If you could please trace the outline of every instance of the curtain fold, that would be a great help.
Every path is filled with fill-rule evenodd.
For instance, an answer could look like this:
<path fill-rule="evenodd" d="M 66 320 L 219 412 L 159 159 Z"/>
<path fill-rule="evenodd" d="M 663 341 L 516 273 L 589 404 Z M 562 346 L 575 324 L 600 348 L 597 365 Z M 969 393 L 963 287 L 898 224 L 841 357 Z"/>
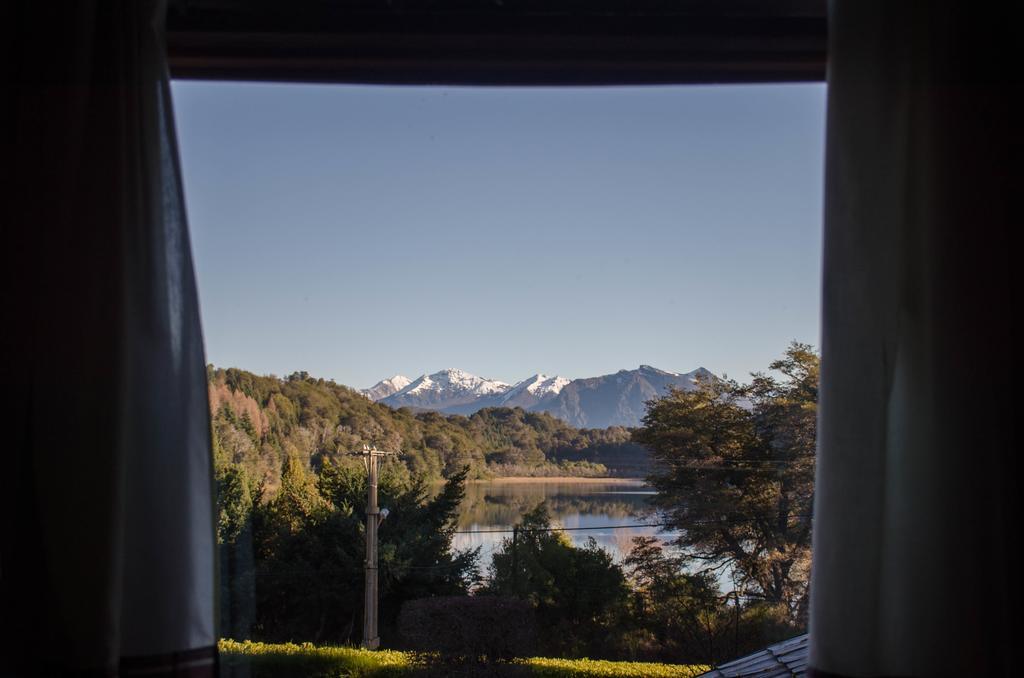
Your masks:
<path fill-rule="evenodd" d="M 7 383 L 14 396 L 11 439 L 0 480 L 0 606 L 3 626 L 0 674 L 94 673 L 98 675 L 212 675 L 214 668 L 214 536 L 209 419 L 201 329 L 178 162 L 163 36 L 164 2 L 123 0 L 70 3 L 13 2 L 7 9 L 12 97 L 4 149 L 12 201 L 4 236 L 3 271 L 9 323 L 4 338 Z"/>
<path fill-rule="evenodd" d="M 1012 101 L 1020 93 L 1019 76 L 1011 70 L 1015 17 L 1004 6 L 946 2 L 897 3 L 868 0 L 834 0 L 830 6 L 822 356 L 811 613 L 811 663 L 819 674 L 858 676 L 1012 675 L 1015 619 L 1018 614 L 1019 527 L 1010 510 L 1019 508 L 1015 438 L 1016 308 L 1015 252 L 1010 240 L 1021 183 L 1019 114 Z"/>

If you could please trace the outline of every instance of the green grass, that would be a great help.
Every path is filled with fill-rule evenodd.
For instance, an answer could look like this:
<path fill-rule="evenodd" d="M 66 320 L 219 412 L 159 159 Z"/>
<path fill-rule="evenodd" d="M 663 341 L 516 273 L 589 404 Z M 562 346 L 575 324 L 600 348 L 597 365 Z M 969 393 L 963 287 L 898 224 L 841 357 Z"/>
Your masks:
<path fill-rule="evenodd" d="M 414 662 L 412 656 L 406 653 L 384 650 L 375 651 L 346 647 L 324 646 L 318 647 L 310 643 L 295 644 L 291 643 L 274 644 L 223 639 L 218 642 L 221 665 L 228 668 L 246 665 L 251 668 L 253 676 L 336 678 L 390 677 L 404 675 Z"/>
<path fill-rule="evenodd" d="M 423 664 L 414 654 L 387 650 L 372 651 L 348 647 L 316 646 L 310 643 L 296 644 L 273 644 L 225 639 L 218 642 L 222 667 L 227 668 L 226 675 L 231 675 L 230 668 L 244 665 L 250 668 L 254 678 L 268 677 L 361 678 L 386 678 L 414 675 Z M 620 662 L 584 659 L 574 660 L 546 658 L 519 659 L 516 664 L 529 670 L 530 675 L 546 678 L 692 678 L 707 670 L 706 666 L 634 662 Z"/>
<path fill-rule="evenodd" d="M 532 658 L 524 661 L 533 669 L 533 675 L 546 678 L 692 678 L 711 669 L 707 666 L 693 665 L 679 665 L 659 663 L 611 661 L 584 659 L 573 660 L 550 658 Z"/>

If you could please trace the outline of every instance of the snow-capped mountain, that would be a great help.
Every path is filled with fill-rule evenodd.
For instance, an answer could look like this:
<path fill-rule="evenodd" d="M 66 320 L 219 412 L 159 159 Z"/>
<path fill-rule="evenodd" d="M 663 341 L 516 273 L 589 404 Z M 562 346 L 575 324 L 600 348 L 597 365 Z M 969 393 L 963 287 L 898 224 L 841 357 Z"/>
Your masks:
<path fill-rule="evenodd" d="M 461 370 L 452 368 L 431 374 L 424 374 L 398 391 L 379 400 L 383 403 L 396 408 L 405 406 L 449 412 L 456 408 L 473 403 L 483 398 L 504 394 L 511 388 L 509 384 L 495 380 L 486 379 Z"/>
<path fill-rule="evenodd" d="M 515 384 L 496 401 L 495 406 L 514 407 L 521 407 L 527 409 L 546 399 L 557 395 L 571 380 L 558 376 L 549 376 L 542 374 L 537 374 Z"/>
<path fill-rule="evenodd" d="M 395 375 L 395 376 L 382 380 L 370 388 L 359 391 L 368 398 L 375 401 L 380 400 L 401 390 L 410 384 L 412 380 L 402 375 Z"/>
<path fill-rule="evenodd" d="M 373 399 L 395 408 L 402 407 L 435 410 L 450 414 L 470 414 L 486 407 L 520 407 L 526 410 L 547 412 L 579 428 L 602 428 L 615 425 L 631 427 L 640 425 L 648 400 L 665 394 L 670 387 L 692 390 L 700 378 L 714 378 L 713 374 L 702 367 L 687 373 L 670 372 L 642 364 L 637 370 L 621 370 L 613 374 L 590 378 L 570 380 L 563 377 L 538 374 L 512 385 L 480 377 L 458 369 L 450 369 L 420 377 L 394 392 Z M 399 378 L 395 377 L 377 384 L 373 389 L 381 385 Z"/>
<path fill-rule="evenodd" d="M 687 373 L 669 372 L 642 364 L 637 370 L 621 370 L 613 374 L 590 378 L 574 380 L 562 388 L 556 396 L 545 400 L 529 409 L 547 412 L 578 428 L 604 428 L 610 426 L 638 427 L 646 411 L 646 402 L 653 398 L 665 395 L 670 387 L 686 390 L 694 389 L 699 378 L 715 378 L 711 372 L 702 367 Z"/>

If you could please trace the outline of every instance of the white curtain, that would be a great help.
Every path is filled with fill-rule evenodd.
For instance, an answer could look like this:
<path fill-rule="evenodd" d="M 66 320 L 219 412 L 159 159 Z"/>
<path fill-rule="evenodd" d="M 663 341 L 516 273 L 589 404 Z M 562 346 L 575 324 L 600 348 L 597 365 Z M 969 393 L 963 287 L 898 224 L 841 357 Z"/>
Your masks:
<path fill-rule="evenodd" d="M 5 361 L 13 407 L 0 482 L 0 644 L 0 674 L 26 675 L 89 671 L 101 675 L 212 675 L 215 669 L 214 537 L 209 418 L 197 298 L 178 162 L 163 35 L 164 2 L 147 0 L 47 3 L 25 0 L 7 6 L 8 88 L 13 91 L 4 149 L 12 191 L 4 235 Z"/>
<path fill-rule="evenodd" d="M 911 3 L 870 0 L 834 0 L 830 5 L 822 366 L 811 613 L 811 664 L 821 676 L 1014 675 L 1015 619 L 1021 612 L 1018 588 L 1020 526 L 1010 509 L 1019 507 L 1015 458 L 1016 396 L 1011 387 L 1020 353 L 1012 325 L 1017 308 L 1014 275 L 1017 253 L 1009 238 L 1021 189 L 1019 113 L 1010 107 L 1020 88 L 1011 53 L 1019 24 L 1000 3 Z"/>

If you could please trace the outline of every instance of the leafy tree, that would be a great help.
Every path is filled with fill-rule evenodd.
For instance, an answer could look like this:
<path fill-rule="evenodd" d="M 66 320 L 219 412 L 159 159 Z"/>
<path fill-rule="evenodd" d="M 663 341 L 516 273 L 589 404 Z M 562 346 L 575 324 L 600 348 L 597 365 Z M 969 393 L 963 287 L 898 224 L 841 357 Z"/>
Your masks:
<path fill-rule="evenodd" d="M 623 562 L 632 587 L 632 616 L 638 631 L 636 635 L 637 650 L 646 651 L 646 658 L 685 663 L 714 664 L 721 660 L 741 654 L 733 642 L 735 625 L 726 598 L 720 595 L 713 573 L 690 573 L 686 571 L 683 558 L 667 553 L 655 537 L 635 537 L 631 552 Z"/>
<path fill-rule="evenodd" d="M 285 461 L 279 489 L 268 501 L 256 504 L 251 513 L 255 557 L 249 577 L 253 584 L 255 614 L 251 637 L 263 640 L 310 640 L 315 642 L 350 643 L 361 638 L 365 544 L 366 475 L 360 463 L 338 463 L 326 458 L 318 475 L 293 455 Z M 441 595 L 465 595 L 477 576 L 478 550 L 453 551 L 451 543 L 466 478 L 466 469 L 454 474 L 436 496 L 431 497 L 426 479 L 411 479 L 403 464 L 385 464 L 379 483 L 380 502 L 391 511 L 379 532 L 380 591 L 382 634 L 390 633 L 402 603 L 410 599 Z M 233 573 L 239 581 L 247 581 L 245 572 Z M 244 600 L 246 591 L 231 591 Z"/>
<path fill-rule="evenodd" d="M 690 562 L 718 571 L 731 567 L 746 596 L 785 606 L 792 621 L 806 618 L 809 577 L 818 373 L 818 356 L 808 345 L 792 343 L 783 357 L 769 366 L 782 376 L 756 373 L 748 386 L 720 379 L 703 380 L 695 391 L 672 390 L 666 397 L 652 401 L 642 427 L 633 433 L 634 440 L 648 447 L 657 465 L 649 479 L 657 491 L 656 500 L 680 535 L 675 541 Z"/>
<path fill-rule="evenodd" d="M 506 538 L 493 558 L 487 592 L 529 600 L 535 607 L 548 651 L 566 655 L 595 656 L 607 654 L 625 616 L 628 591 L 622 569 L 613 562 L 611 555 L 590 539 L 584 547 L 575 547 L 564 533 L 554 530 L 546 506 L 542 503 L 522 518 L 514 538 Z"/>

